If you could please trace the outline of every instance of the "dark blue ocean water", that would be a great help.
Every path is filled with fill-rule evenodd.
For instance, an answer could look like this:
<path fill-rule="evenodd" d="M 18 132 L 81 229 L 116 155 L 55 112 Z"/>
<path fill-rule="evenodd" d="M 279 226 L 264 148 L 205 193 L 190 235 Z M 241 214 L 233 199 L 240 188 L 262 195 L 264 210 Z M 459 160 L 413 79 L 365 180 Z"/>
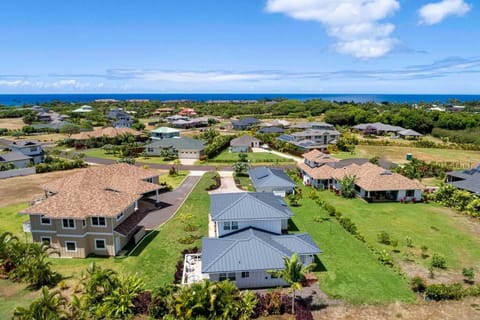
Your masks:
<path fill-rule="evenodd" d="M 378 102 L 413 103 L 423 102 L 440 103 L 448 103 L 452 98 L 462 102 L 476 100 L 480 100 L 480 95 L 462 95 L 448 94 L 444 95 L 432 94 L 286 94 L 274 94 L 270 93 L 248 94 L 146 94 L 139 94 L 133 93 L 131 94 L 0 94 L 0 104 L 11 106 L 20 106 L 24 104 L 39 104 L 56 100 L 73 103 L 86 103 L 98 99 L 113 99 L 120 100 L 139 99 L 158 100 L 162 101 L 169 100 L 191 100 L 196 101 L 219 100 L 256 100 L 264 98 L 271 99 L 280 97 L 284 98 L 302 100 L 320 99 L 332 101 Z"/>

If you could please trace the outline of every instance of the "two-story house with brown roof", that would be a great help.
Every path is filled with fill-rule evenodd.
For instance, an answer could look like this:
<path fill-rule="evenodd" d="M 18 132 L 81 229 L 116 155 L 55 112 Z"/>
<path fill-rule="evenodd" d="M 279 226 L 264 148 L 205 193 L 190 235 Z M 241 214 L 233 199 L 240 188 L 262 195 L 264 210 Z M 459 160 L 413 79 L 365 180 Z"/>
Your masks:
<path fill-rule="evenodd" d="M 92 167 L 48 183 L 42 186 L 45 191 L 45 199 L 38 201 L 20 213 L 30 215 L 30 223 L 33 242 L 46 242 L 59 251 L 61 257 L 70 257 L 83 258 L 90 255 L 113 256 L 117 254 L 131 241 L 138 242 L 145 233 L 145 229 L 139 223 L 154 206 L 153 201 L 159 202 L 159 191 L 161 187 L 158 183 L 158 171 L 145 169 L 123 163 L 97 167 Z"/>

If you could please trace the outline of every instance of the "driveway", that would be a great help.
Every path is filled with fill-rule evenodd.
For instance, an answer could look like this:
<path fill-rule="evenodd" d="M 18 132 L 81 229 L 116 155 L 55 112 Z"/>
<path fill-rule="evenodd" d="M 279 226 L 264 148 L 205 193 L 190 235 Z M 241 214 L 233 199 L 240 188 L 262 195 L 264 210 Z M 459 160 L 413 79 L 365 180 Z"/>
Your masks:
<path fill-rule="evenodd" d="M 252 151 L 255 152 L 268 152 L 284 158 L 291 159 L 298 163 L 299 162 L 303 162 L 303 159 L 297 156 L 292 155 L 280 152 L 273 150 L 268 150 L 261 148 L 252 148 Z"/>
<path fill-rule="evenodd" d="M 189 175 L 178 188 L 170 192 L 160 194 L 161 207 L 150 212 L 148 214 L 139 224 L 140 225 L 145 226 L 146 229 L 156 229 L 170 219 L 177 211 L 181 206 L 193 189 L 200 179 L 201 175 L 199 173 L 194 175 Z"/>
<path fill-rule="evenodd" d="M 223 193 L 241 192 L 245 192 L 245 191 L 238 188 L 236 186 L 233 176 L 233 172 L 231 171 L 219 171 L 219 174 L 221 178 L 221 186 L 217 189 L 209 192 L 210 194 Z"/>

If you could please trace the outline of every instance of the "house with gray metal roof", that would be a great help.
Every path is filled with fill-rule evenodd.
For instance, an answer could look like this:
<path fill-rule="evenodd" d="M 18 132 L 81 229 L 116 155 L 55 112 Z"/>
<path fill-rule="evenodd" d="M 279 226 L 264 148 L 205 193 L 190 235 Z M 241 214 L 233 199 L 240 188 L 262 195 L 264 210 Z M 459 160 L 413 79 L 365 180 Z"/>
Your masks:
<path fill-rule="evenodd" d="M 281 169 L 272 168 L 266 167 L 257 167 L 249 169 L 248 173 L 254 187 L 257 192 L 272 192 L 276 195 L 284 197 L 288 194 L 294 193 L 295 184 L 285 172 Z"/>
<path fill-rule="evenodd" d="M 214 224 L 215 236 L 221 236 L 249 227 L 255 227 L 267 231 L 279 234 L 288 228 L 288 220 L 293 214 L 289 207 L 281 197 L 276 196 L 272 193 L 256 192 L 242 192 L 238 193 L 219 193 L 210 195 L 210 216 L 211 220 Z"/>
<path fill-rule="evenodd" d="M 480 196 L 480 165 L 470 169 L 458 171 L 448 172 L 446 175 L 446 182 L 450 184 L 459 189 L 465 190 L 477 195 Z"/>
<path fill-rule="evenodd" d="M 160 127 L 151 131 L 150 136 L 151 140 L 159 140 L 167 138 L 171 138 L 180 137 L 180 130 L 174 128 L 166 127 Z"/>
<path fill-rule="evenodd" d="M 404 128 L 399 126 L 395 126 L 378 122 L 374 123 L 365 123 L 352 126 L 352 129 L 363 132 L 364 134 L 368 134 L 383 135 L 390 133 L 394 133 L 396 134 L 401 131 L 405 130 Z"/>
<path fill-rule="evenodd" d="M 261 122 L 257 119 L 252 117 L 248 117 L 243 119 L 237 120 L 233 120 L 231 121 L 233 129 L 236 130 L 245 130 L 251 127 L 259 124 Z"/>
<path fill-rule="evenodd" d="M 422 134 L 410 129 L 406 129 L 406 130 L 399 131 L 398 134 L 401 138 L 406 139 L 416 139 L 423 136 Z"/>
<path fill-rule="evenodd" d="M 162 155 L 163 151 L 166 150 L 178 155 L 178 158 L 183 159 L 199 159 L 204 153 L 205 146 L 205 142 L 203 141 L 186 137 L 181 137 L 177 138 L 167 138 L 160 140 L 158 140 L 144 146 L 146 154 L 150 156 L 158 156 Z"/>
<path fill-rule="evenodd" d="M 237 138 L 232 139 L 230 143 L 230 148 L 231 152 L 251 152 L 253 147 L 254 148 L 259 148 L 260 146 L 261 140 L 258 139 L 248 135 L 244 135 Z"/>
<path fill-rule="evenodd" d="M 29 166 L 32 159 L 32 157 L 26 155 L 21 152 L 17 151 L 11 151 L 13 152 L 3 153 L 5 154 L 0 154 L 0 164 L 9 164 L 9 163 L 13 164 L 14 168 L 17 169 L 21 168 L 25 168 Z"/>
<path fill-rule="evenodd" d="M 240 288 L 255 288 L 285 286 L 286 284 L 283 279 L 271 275 L 268 270 L 282 270 L 284 266 L 284 257 L 291 257 L 294 253 L 298 254 L 300 262 L 304 264 L 313 263 L 315 254 L 322 252 L 308 234 L 301 234 L 281 235 L 251 227 L 217 238 L 202 238 L 201 273 L 212 281 L 231 280 Z"/>
<path fill-rule="evenodd" d="M 110 110 L 107 114 L 107 118 L 111 120 L 112 122 L 112 126 L 115 128 L 130 128 L 133 123 L 133 121 L 131 115 L 127 113 L 120 108 L 115 108 Z"/>
<path fill-rule="evenodd" d="M 16 140 L 9 144 L 8 147 L 11 151 L 15 151 L 20 152 L 27 156 L 32 157 L 34 164 L 37 164 L 43 162 L 45 158 L 45 154 L 41 144 L 36 140 Z"/>

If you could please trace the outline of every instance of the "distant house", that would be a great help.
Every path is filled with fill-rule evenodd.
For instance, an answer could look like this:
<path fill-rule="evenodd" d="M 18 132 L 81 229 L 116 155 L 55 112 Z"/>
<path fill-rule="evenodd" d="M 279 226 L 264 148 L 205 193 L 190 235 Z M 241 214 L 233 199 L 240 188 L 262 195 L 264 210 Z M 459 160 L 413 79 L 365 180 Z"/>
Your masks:
<path fill-rule="evenodd" d="M 231 152 L 251 152 L 253 147 L 254 148 L 259 148 L 260 146 L 261 141 L 258 139 L 247 135 L 243 135 L 243 136 L 233 139 L 230 141 Z"/>
<path fill-rule="evenodd" d="M 284 266 L 284 257 L 290 257 L 296 252 L 300 262 L 307 265 L 313 262 L 315 255 L 322 252 L 307 233 L 280 235 L 259 229 L 251 227 L 219 238 L 202 238 L 201 272 L 211 281 L 221 281 L 226 280 L 233 281 L 238 288 L 252 288 L 275 287 L 287 285 L 283 279 L 272 275 L 267 271 L 274 270 L 282 270 Z"/>
<path fill-rule="evenodd" d="M 271 119 L 273 120 L 269 120 L 262 123 L 261 126 L 266 127 L 278 127 L 285 128 L 283 127 L 288 127 L 292 124 L 290 122 L 286 120 L 276 119 Z"/>
<path fill-rule="evenodd" d="M 180 137 L 180 130 L 168 127 L 160 127 L 153 130 L 152 129 L 150 136 L 152 140 L 158 140 L 167 138 L 171 138 Z"/>
<path fill-rule="evenodd" d="M 136 243 L 145 235 L 145 227 L 140 224 L 148 212 L 155 208 L 151 201 L 160 202 L 159 195 L 158 172 L 123 163 L 105 166 L 91 167 L 50 182 L 42 186 L 45 191 L 45 198 L 19 213 L 29 215 L 33 241 L 47 243 L 57 250 L 61 257 L 84 258 L 91 255 L 108 256 L 117 255 L 129 242 Z"/>
<path fill-rule="evenodd" d="M 297 165 L 302 174 L 304 184 L 313 186 L 316 188 L 341 190 L 341 186 L 340 181 L 347 176 L 351 176 L 355 177 L 355 183 L 354 190 L 356 195 L 368 201 L 417 201 L 421 200 L 422 192 L 422 186 L 417 182 L 401 175 L 371 163 L 366 158 L 338 160 L 321 155 L 316 151 L 312 151 L 304 155 L 304 162 Z"/>
<path fill-rule="evenodd" d="M 222 193 L 210 195 L 210 214 L 211 220 L 214 224 L 215 235 L 218 237 L 249 227 L 253 227 L 278 234 L 280 234 L 288 228 L 288 220 L 294 214 L 281 197 L 276 196 L 272 193 L 254 192 L 242 192 L 240 193 Z"/>
<path fill-rule="evenodd" d="M 288 135 L 284 134 L 279 136 L 277 139 L 294 145 L 303 150 L 310 150 L 314 149 L 325 150 L 329 147 L 327 146 L 332 144 L 332 145 L 337 143 L 341 133 L 334 129 L 309 129 L 307 130 L 293 133 Z"/>
<path fill-rule="evenodd" d="M 280 127 L 273 126 L 271 127 L 263 127 L 258 130 L 259 133 L 272 134 L 280 134 L 284 132 L 284 129 Z"/>
<path fill-rule="evenodd" d="M 45 154 L 42 145 L 36 140 L 19 140 L 17 141 L 13 141 L 12 143 L 8 144 L 8 148 L 12 151 L 16 152 L 20 152 L 26 156 L 30 156 L 34 164 L 37 164 L 43 162 L 45 158 Z"/>
<path fill-rule="evenodd" d="M 418 138 L 423 136 L 423 135 L 415 131 L 410 129 L 406 129 L 406 130 L 399 131 L 398 134 L 401 138 L 406 139 L 412 139 L 416 140 Z"/>
<path fill-rule="evenodd" d="M 181 109 L 178 114 L 182 116 L 193 116 L 197 115 L 197 114 L 194 109 L 190 108 L 187 108 L 185 107 Z"/>
<path fill-rule="evenodd" d="M 406 130 L 402 127 L 398 126 L 394 126 L 387 124 L 379 123 L 381 122 L 378 122 L 374 123 L 365 123 L 356 125 L 351 128 L 354 130 L 359 131 L 367 135 L 385 135 L 390 133 L 397 134 L 401 131 L 402 131 Z"/>
<path fill-rule="evenodd" d="M 156 109 L 153 113 L 153 115 L 157 115 L 155 116 L 161 115 L 170 114 L 174 112 L 174 108 L 164 107 L 166 108 L 160 108 Z"/>
<path fill-rule="evenodd" d="M 141 140 L 142 132 L 129 128 L 118 128 L 108 127 L 106 128 L 99 128 L 92 131 L 87 131 L 72 135 L 70 138 L 74 140 L 77 147 L 82 147 L 86 140 L 93 139 L 114 138 L 118 136 L 133 135 L 137 140 Z"/>
<path fill-rule="evenodd" d="M 197 118 L 189 118 L 188 120 L 184 120 L 182 119 L 173 121 L 170 123 L 173 127 L 178 128 L 188 129 L 189 128 L 204 127 L 208 125 L 208 121 L 209 117 L 199 117 Z"/>
<path fill-rule="evenodd" d="M 167 122 L 171 124 L 176 121 L 182 120 L 186 121 L 190 120 L 190 117 L 186 116 L 176 115 L 172 115 L 174 116 L 170 116 L 166 117 Z"/>
<path fill-rule="evenodd" d="M 446 175 L 446 182 L 461 190 L 465 190 L 474 194 L 480 197 L 480 163 L 473 168 L 465 170 L 448 172 Z"/>
<path fill-rule="evenodd" d="M 335 129 L 334 125 L 324 122 L 303 122 L 301 123 L 295 124 L 290 126 L 291 129 L 308 130 L 335 130 Z"/>
<path fill-rule="evenodd" d="M 11 151 L 13 152 L 3 153 L 5 154 L 0 154 L 0 164 L 7 164 L 11 163 L 14 167 L 16 169 L 25 168 L 29 166 L 32 161 L 32 157 L 28 156 L 21 152 L 17 151 Z"/>
<path fill-rule="evenodd" d="M 198 159 L 204 154 L 205 144 L 203 141 L 186 137 L 180 137 L 178 138 L 167 138 L 155 141 L 151 143 L 144 146 L 146 154 L 150 156 L 160 156 L 164 150 L 171 152 L 177 155 L 181 159 Z"/>
<path fill-rule="evenodd" d="M 72 111 L 74 113 L 86 113 L 91 112 L 93 111 L 93 107 L 92 106 L 84 105 Z"/>
<path fill-rule="evenodd" d="M 233 129 L 236 130 L 245 130 L 260 123 L 261 122 L 257 119 L 252 117 L 248 117 L 240 120 L 235 120 L 231 121 Z"/>
<path fill-rule="evenodd" d="M 265 167 L 257 167 L 255 168 L 249 169 L 248 173 L 254 187 L 257 192 L 272 192 L 276 195 L 284 197 L 289 194 L 294 193 L 295 184 L 290 178 L 282 169 L 278 169 Z"/>
<path fill-rule="evenodd" d="M 130 128 L 133 123 L 133 121 L 131 115 L 119 108 L 114 108 L 107 113 L 107 118 L 111 120 L 112 122 L 113 127 L 118 128 Z"/>

